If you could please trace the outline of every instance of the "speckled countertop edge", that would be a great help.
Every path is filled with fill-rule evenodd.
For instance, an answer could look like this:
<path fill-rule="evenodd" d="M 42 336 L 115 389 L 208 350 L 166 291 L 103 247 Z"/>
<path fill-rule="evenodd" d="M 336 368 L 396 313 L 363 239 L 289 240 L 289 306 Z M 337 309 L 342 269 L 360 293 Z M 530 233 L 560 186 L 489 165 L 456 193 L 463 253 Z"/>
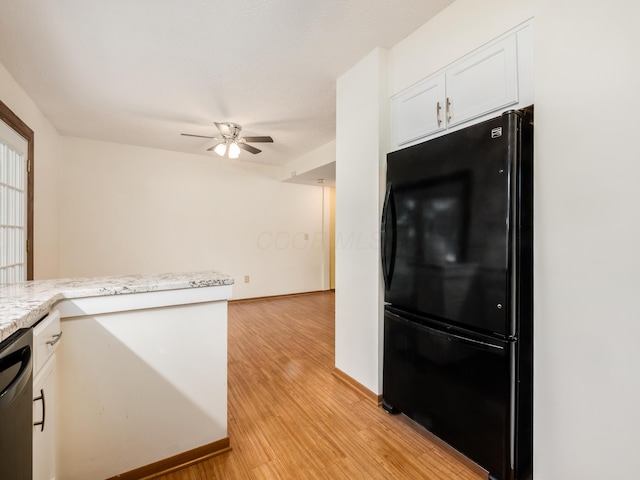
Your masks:
<path fill-rule="evenodd" d="M 7 338 L 20 328 L 28 328 L 49 312 L 50 308 L 59 301 L 66 299 L 127 294 L 228 285 L 232 285 L 234 281 L 232 277 L 215 271 L 200 272 L 130 275 L 124 276 L 38 280 L 19 283 L 0 285 L 0 342 Z"/>

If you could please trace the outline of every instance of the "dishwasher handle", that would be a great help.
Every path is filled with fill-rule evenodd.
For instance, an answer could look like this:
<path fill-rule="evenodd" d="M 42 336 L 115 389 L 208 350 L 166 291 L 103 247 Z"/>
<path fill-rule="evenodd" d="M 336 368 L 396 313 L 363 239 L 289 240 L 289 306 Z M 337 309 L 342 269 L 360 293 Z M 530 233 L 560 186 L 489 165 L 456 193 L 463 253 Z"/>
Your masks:
<path fill-rule="evenodd" d="M 0 412 L 10 405 L 14 398 L 19 395 L 31 380 L 32 356 L 32 350 L 30 345 L 27 345 L 4 357 L 0 358 L 0 373 L 20 364 L 19 370 L 16 375 L 12 380 L 0 393 Z"/>

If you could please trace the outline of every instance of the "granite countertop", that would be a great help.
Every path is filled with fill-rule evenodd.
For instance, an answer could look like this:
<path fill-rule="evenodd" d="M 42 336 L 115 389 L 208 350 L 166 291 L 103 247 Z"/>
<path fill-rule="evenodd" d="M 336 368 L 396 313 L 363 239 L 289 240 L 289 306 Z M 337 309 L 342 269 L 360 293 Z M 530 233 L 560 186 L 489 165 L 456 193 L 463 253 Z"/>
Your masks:
<path fill-rule="evenodd" d="M 137 293 L 228 285 L 233 285 L 233 277 L 214 271 L 205 272 L 154 274 L 105 277 L 40 280 L 0 285 L 0 343 L 20 328 L 28 328 L 49 312 L 50 308 L 60 300 L 67 299 Z"/>

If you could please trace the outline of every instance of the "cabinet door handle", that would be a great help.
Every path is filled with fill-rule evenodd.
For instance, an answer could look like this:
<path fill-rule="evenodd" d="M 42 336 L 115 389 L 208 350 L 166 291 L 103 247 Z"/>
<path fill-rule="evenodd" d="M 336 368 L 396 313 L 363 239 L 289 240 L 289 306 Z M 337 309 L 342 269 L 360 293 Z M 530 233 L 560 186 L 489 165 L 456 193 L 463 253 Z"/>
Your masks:
<path fill-rule="evenodd" d="M 442 123 L 441 116 L 440 117 L 441 107 L 439 100 L 437 103 L 436 114 L 437 112 L 437 123 L 438 127 L 440 127 Z"/>
<path fill-rule="evenodd" d="M 62 332 L 52 335 L 53 340 L 50 340 L 46 342 L 46 344 L 52 346 L 56 344 L 61 338 L 62 334 Z"/>
<path fill-rule="evenodd" d="M 446 102 L 446 112 L 447 122 L 450 122 L 452 118 L 451 107 L 451 102 L 449 97 L 447 97 Z"/>
<path fill-rule="evenodd" d="M 34 422 L 33 425 L 36 426 L 41 426 L 40 432 L 44 431 L 46 410 L 45 397 L 44 391 L 42 388 L 40 391 L 40 396 L 35 398 L 34 398 L 33 402 L 35 402 L 41 400 L 42 402 L 42 420 L 38 422 Z"/>

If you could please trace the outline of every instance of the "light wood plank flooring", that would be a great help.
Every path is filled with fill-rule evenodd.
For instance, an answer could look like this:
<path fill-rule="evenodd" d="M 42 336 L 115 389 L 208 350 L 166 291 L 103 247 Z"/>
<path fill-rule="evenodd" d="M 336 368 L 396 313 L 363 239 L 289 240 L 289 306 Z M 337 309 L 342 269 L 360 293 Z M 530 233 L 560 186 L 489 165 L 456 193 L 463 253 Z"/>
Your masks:
<path fill-rule="evenodd" d="M 369 399 L 334 376 L 334 294 L 329 292 L 237 302 L 229 304 L 229 434 L 232 450 L 192 466 L 161 477 L 166 480 L 243 479 L 314 479 L 477 480 L 486 478 L 459 461 L 445 449 L 430 440 L 404 416 L 390 416 Z"/>

